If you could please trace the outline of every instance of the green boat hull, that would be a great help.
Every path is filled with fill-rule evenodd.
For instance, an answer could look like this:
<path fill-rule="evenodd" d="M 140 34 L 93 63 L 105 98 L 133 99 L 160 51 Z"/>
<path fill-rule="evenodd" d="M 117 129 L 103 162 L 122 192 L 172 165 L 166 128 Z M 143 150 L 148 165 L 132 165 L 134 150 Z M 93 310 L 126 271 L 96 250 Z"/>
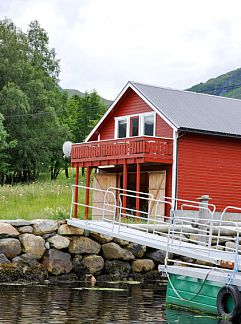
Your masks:
<path fill-rule="evenodd" d="M 199 311 L 203 313 L 209 314 L 218 315 L 217 306 L 217 296 L 220 289 L 223 285 L 219 283 L 207 280 L 204 283 L 204 280 L 187 276 L 178 275 L 174 274 L 170 274 L 170 279 L 175 289 L 174 291 L 169 281 L 167 286 L 166 301 L 167 305 L 175 305 L 185 309 L 190 309 L 195 311 Z M 175 291 L 176 289 L 177 293 L 184 299 L 179 298 Z"/>

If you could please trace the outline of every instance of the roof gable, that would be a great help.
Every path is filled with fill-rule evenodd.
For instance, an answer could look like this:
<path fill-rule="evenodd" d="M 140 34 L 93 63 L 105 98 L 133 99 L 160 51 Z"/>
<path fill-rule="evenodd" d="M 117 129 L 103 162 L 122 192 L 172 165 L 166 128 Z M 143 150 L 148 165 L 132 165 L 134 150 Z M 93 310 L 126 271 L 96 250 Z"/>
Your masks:
<path fill-rule="evenodd" d="M 89 141 L 93 135 L 99 128 L 101 125 L 106 119 L 117 105 L 124 96 L 128 90 L 128 89 L 132 89 L 141 99 L 147 103 L 149 107 L 157 113 L 162 118 L 166 121 L 168 125 L 169 125 L 173 128 L 176 129 L 175 125 L 172 124 L 169 119 L 164 116 L 161 111 L 156 108 L 156 107 L 152 105 L 150 101 L 141 93 L 139 91 L 134 85 L 132 82 L 128 82 L 119 94 L 113 103 L 106 112 L 97 124 L 90 133 L 85 140 L 85 141 Z"/>

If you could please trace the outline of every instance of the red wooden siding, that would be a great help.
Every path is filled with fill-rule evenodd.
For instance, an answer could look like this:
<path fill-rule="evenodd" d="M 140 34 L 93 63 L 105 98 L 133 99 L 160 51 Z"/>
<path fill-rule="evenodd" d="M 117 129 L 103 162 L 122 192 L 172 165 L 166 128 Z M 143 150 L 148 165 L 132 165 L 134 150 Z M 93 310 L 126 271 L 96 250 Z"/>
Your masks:
<path fill-rule="evenodd" d="M 114 139 L 114 132 L 115 124 L 114 117 L 126 116 L 127 115 L 137 114 L 154 111 L 133 91 L 130 87 L 124 94 L 115 107 L 106 118 L 100 126 L 98 131 L 100 134 L 100 140 Z M 156 134 L 155 135 L 159 137 L 166 137 L 173 138 L 173 132 L 171 127 L 157 114 Z M 97 140 L 97 136 L 92 135 L 90 141 Z"/>
<path fill-rule="evenodd" d="M 178 150 L 178 198 L 194 200 L 204 194 L 208 194 L 212 198 L 211 203 L 215 204 L 219 211 L 228 205 L 241 206 L 241 140 L 214 136 L 205 136 L 190 134 L 186 134 L 179 139 Z"/>

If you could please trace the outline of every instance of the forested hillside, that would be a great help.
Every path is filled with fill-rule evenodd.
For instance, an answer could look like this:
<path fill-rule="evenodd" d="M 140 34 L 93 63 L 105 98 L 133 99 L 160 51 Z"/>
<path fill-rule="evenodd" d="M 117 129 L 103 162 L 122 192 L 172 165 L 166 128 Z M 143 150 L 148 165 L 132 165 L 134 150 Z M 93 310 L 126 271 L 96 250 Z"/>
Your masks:
<path fill-rule="evenodd" d="M 75 89 L 64 89 L 62 90 L 66 91 L 69 96 L 73 96 L 76 95 L 81 97 L 85 95 L 85 93 Z M 101 101 L 109 107 L 113 102 L 112 100 L 109 100 L 102 97 L 100 97 Z"/>
<path fill-rule="evenodd" d="M 67 169 L 68 161 L 63 160 L 62 145 L 65 140 L 71 140 L 75 142 L 82 141 L 106 110 L 107 107 L 96 92 L 86 93 L 82 96 L 68 96 L 67 92 L 61 90 L 58 84 L 59 80 L 60 62 L 56 55 L 55 50 L 49 47 L 49 39 L 46 32 L 37 21 L 31 22 L 26 33 L 17 28 L 12 21 L 5 19 L 0 22 L 0 183 L 29 182 L 37 180 L 41 172 L 48 172 L 53 180 L 57 177 L 61 169 Z"/>
<path fill-rule="evenodd" d="M 213 78 L 204 83 L 201 83 L 190 88 L 186 90 L 188 90 L 196 92 L 209 94 L 213 95 L 222 96 L 241 99 L 241 68 L 216 77 L 218 78 Z"/>

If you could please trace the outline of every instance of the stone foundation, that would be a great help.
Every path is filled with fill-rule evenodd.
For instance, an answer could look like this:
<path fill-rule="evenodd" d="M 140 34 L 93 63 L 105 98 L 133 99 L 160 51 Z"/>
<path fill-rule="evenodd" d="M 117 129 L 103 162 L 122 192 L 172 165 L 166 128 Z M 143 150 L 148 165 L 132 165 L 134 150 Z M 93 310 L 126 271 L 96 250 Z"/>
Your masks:
<path fill-rule="evenodd" d="M 163 264 L 165 256 L 164 252 L 147 248 L 144 246 L 126 241 L 117 239 L 97 233 L 87 231 L 67 225 L 65 221 L 45 220 L 36 220 L 32 221 L 20 220 L 14 220 L 12 221 L 0 221 L 0 282 L 13 281 L 41 281 L 48 280 L 54 282 L 61 280 L 75 281 L 80 280 L 86 280 L 92 283 L 96 280 L 102 281 L 107 280 L 145 280 L 150 281 L 160 279 L 157 269 L 158 264 Z"/>

